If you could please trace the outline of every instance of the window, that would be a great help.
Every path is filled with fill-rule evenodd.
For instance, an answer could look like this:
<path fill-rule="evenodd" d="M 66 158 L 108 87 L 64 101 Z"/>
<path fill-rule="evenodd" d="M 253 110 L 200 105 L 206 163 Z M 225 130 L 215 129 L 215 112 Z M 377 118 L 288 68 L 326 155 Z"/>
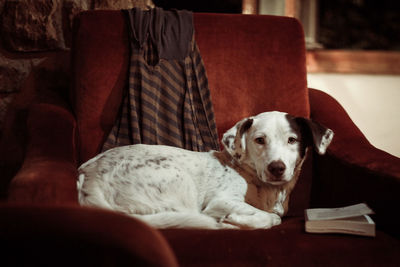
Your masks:
<path fill-rule="evenodd" d="M 382 0 L 378 1 L 374 0 L 289 0 L 282 1 L 277 0 L 259 0 L 259 14 L 285 15 L 298 18 L 303 25 L 307 47 L 307 66 L 309 72 L 363 73 L 368 74 L 400 74 L 400 11 L 400 1 Z"/>

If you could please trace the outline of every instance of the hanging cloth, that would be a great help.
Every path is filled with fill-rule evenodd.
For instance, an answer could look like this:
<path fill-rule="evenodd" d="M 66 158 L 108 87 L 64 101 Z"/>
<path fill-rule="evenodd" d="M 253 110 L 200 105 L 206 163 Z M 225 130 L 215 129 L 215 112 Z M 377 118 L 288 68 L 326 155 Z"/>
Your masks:
<path fill-rule="evenodd" d="M 124 10 L 127 17 L 130 41 L 130 63 L 128 87 L 124 95 L 120 112 L 112 129 L 103 146 L 103 151 L 118 146 L 142 143 L 146 144 L 169 145 L 196 151 L 219 150 L 217 130 L 205 68 L 196 43 L 194 39 L 193 20 L 191 12 L 173 10 L 167 11 L 157 8 L 146 11 L 135 8 L 131 10 Z"/>

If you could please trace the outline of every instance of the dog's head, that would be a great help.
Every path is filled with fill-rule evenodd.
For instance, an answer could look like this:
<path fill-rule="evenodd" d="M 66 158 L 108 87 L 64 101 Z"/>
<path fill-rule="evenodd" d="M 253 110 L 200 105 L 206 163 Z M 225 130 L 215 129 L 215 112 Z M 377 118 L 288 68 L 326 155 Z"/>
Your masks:
<path fill-rule="evenodd" d="M 246 118 L 240 121 L 223 135 L 222 142 L 227 152 L 237 161 L 242 164 L 246 164 L 255 169 L 260 180 L 267 183 L 275 185 L 280 185 L 290 181 L 293 177 L 296 171 L 301 165 L 306 154 L 306 151 L 309 146 L 313 146 L 317 153 L 324 154 L 333 137 L 333 131 L 317 123 L 305 118 L 299 117 L 294 117 L 286 113 L 278 112 L 265 112 L 253 117 Z"/>

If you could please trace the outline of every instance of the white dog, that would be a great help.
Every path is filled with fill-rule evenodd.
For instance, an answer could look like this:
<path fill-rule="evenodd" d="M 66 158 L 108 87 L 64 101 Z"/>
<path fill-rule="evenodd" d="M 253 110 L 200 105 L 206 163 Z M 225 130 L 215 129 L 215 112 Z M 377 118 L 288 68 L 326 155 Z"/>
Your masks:
<path fill-rule="evenodd" d="M 333 137 L 333 131 L 307 119 L 293 117 L 285 113 L 277 112 L 266 112 L 253 117 L 245 118 L 225 133 L 222 140 L 225 151 L 195 152 L 167 146 L 145 145 L 134 145 L 114 148 L 102 153 L 82 165 L 79 169 L 78 191 L 80 204 L 102 207 L 125 213 L 138 218 L 157 228 L 207 228 L 211 229 L 226 228 L 268 228 L 281 223 L 281 218 L 287 210 L 289 194 L 297 180 L 308 146 L 313 146 L 319 154 L 324 154 Z"/>

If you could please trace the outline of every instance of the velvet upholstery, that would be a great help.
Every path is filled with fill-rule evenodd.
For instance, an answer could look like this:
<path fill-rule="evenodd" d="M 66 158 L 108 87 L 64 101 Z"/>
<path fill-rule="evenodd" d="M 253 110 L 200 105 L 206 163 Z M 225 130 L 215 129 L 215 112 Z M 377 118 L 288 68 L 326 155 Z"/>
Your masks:
<path fill-rule="evenodd" d="M 125 216 L 96 209 L 88 209 L 77 206 L 62 205 L 57 207 L 46 205 L 35 206 L 15 205 L 0 205 L 0 246 L 1 266 L 169 266 L 177 266 L 176 260 L 168 244 L 159 232 L 143 223 Z"/>
<path fill-rule="evenodd" d="M 305 48 L 303 32 L 301 26 L 297 20 L 289 18 L 264 16 L 242 16 L 203 14 L 196 14 L 194 18 L 196 39 L 206 67 L 219 133 L 221 135 L 239 120 L 250 115 L 272 110 L 284 111 L 294 115 L 307 117 L 309 113 L 307 90 L 305 60 Z"/>
<path fill-rule="evenodd" d="M 77 152 L 76 139 L 76 123 L 72 113 L 63 107 L 44 103 L 40 103 L 31 106 L 27 121 L 27 126 L 29 133 L 29 138 L 27 150 L 24 162 L 21 168 L 10 184 L 8 197 L 11 202 L 27 202 L 61 204 L 77 204 L 76 178 L 78 173 L 76 156 Z M 45 134 L 43 134 L 43 129 L 47 129 Z"/>
<path fill-rule="evenodd" d="M 83 23 L 79 18 L 74 21 L 74 28 L 75 27 L 72 60 L 79 63 L 74 64 L 72 71 L 72 82 L 71 99 L 73 110 L 75 114 L 79 131 L 78 134 L 78 139 L 80 146 L 80 163 L 84 162 L 98 153 L 106 136 L 109 132 L 114 123 L 122 98 L 123 87 L 127 85 L 129 53 L 129 45 L 127 28 L 123 16 L 121 12 L 106 11 L 101 11 L 100 14 L 88 12 Z"/>
<path fill-rule="evenodd" d="M 80 208 L 77 204 L 77 195 L 75 184 L 78 165 L 98 153 L 104 139 L 114 122 L 127 80 L 129 54 L 126 29 L 122 14 L 118 11 L 93 11 L 80 14 L 75 21 L 72 56 L 70 97 L 63 94 L 33 101 L 23 118 L 16 123 L 27 132 L 24 163 L 8 188 L 8 204 L 0 209 L 0 218 L 7 218 L 6 223 L 19 222 L 9 235 L 0 234 L 1 238 L 17 249 L 19 240 L 14 234 L 20 231 L 35 240 L 41 238 L 31 233 L 37 226 L 44 234 L 46 229 L 39 227 L 35 214 L 43 218 L 43 225 L 50 226 L 48 236 L 60 243 L 65 239 L 70 245 L 84 237 L 87 250 L 80 254 L 84 261 L 93 256 L 92 250 L 96 247 L 107 250 L 101 240 L 95 236 L 88 225 L 93 224 L 95 233 L 112 229 L 109 238 L 118 234 L 118 240 L 110 250 L 107 261 L 118 258 L 115 248 L 120 241 L 124 244 L 126 260 L 137 259 L 138 245 L 148 236 L 160 245 L 148 249 L 173 263 L 173 252 L 181 265 L 264 266 L 268 264 L 288 266 L 299 265 L 336 266 L 375 265 L 395 266 L 400 263 L 398 254 L 400 246 L 398 226 L 400 222 L 395 213 L 400 203 L 400 160 L 372 146 L 335 99 L 320 91 L 307 88 L 306 79 L 304 36 L 300 25 L 296 19 L 270 16 L 195 14 L 194 19 L 197 42 L 207 70 L 218 130 L 220 135 L 242 117 L 270 110 L 286 111 L 294 115 L 309 117 L 335 130 L 335 138 L 326 155 L 320 156 L 310 150 L 299 181 L 291 196 L 288 216 L 284 218 L 282 224 L 269 230 L 223 230 L 219 231 L 174 229 L 159 231 L 145 227 L 138 221 L 115 213 L 94 209 Z M 321 235 L 304 233 L 303 210 L 309 207 L 331 207 L 353 204 L 366 201 L 376 212 L 373 218 L 377 223 L 377 236 L 373 238 L 333 234 Z M 71 247 L 67 245 L 63 248 L 68 256 L 71 252 Z M 143 260 L 151 264 L 152 258 L 147 255 Z M 75 227 L 68 225 L 72 222 L 79 225 Z M 23 224 L 36 226 L 24 228 Z"/>
<path fill-rule="evenodd" d="M 193 265 L 202 266 L 333 266 L 398 266 L 399 260 L 398 252 L 400 248 L 399 240 L 381 232 L 374 238 L 358 237 L 352 237 L 336 234 L 329 235 L 309 234 L 304 234 L 304 220 L 300 217 L 284 218 L 282 225 L 266 230 L 245 230 L 241 231 L 223 230 L 219 231 L 201 230 L 181 230 L 171 229 L 162 231 L 177 255 L 180 263 L 185 266 Z"/>

